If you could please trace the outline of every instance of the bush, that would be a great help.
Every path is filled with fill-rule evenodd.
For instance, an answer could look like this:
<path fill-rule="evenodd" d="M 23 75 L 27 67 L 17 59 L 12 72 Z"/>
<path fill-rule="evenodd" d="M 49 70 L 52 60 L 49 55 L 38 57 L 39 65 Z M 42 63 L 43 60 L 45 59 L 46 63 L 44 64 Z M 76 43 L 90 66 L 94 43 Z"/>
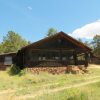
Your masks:
<path fill-rule="evenodd" d="M 8 71 L 9 74 L 12 75 L 18 75 L 20 72 L 21 71 L 19 67 L 15 65 L 11 65 L 10 69 Z"/>
<path fill-rule="evenodd" d="M 23 71 L 22 69 L 18 75 L 21 76 L 26 74 L 26 69 L 23 69 Z"/>

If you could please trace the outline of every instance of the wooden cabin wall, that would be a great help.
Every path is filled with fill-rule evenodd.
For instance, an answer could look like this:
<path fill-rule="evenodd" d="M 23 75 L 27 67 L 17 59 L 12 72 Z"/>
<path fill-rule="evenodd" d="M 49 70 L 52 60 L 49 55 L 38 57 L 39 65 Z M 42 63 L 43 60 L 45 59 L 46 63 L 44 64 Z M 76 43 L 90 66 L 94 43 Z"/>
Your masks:
<path fill-rule="evenodd" d="M 4 60 L 5 56 L 0 56 L 0 70 L 5 70 L 6 68 L 6 66 L 4 66 Z"/>
<path fill-rule="evenodd" d="M 17 53 L 13 53 L 9 54 L 6 54 L 0 55 L 0 70 L 6 70 L 6 68 L 12 66 L 10 65 L 6 65 L 4 64 L 5 60 L 5 57 L 12 57 L 12 64 L 14 59 L 14 58 L 16 54 Z"/>

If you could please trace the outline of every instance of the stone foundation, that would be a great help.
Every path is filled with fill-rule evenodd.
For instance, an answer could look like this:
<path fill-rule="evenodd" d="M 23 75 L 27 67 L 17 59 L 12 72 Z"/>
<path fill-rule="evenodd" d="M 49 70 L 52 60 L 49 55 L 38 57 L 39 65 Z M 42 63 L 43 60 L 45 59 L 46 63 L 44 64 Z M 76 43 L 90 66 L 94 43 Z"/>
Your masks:
<path fill-rule="evenodd" d="M 3 71 L 1 70 L 6 70 L 7 66 L 3 65 L 5 64 L 0 63 L 0 70 Z"/>
<path fill-rule="evenodd" d="M 34 74 L 39 74 L 41 72 L 47 72 L 53 74 L 67 73 L 75 73 L 73 74 L 78 73 L 80 72 L 80 68 L 77 66 L 68 66 L 66 67 L 38 67 L 30 68 L 26 68 L 28 72 L 32 72 Z M 82 71 L 82 70 L 81 69 L 81 71 Z"/>

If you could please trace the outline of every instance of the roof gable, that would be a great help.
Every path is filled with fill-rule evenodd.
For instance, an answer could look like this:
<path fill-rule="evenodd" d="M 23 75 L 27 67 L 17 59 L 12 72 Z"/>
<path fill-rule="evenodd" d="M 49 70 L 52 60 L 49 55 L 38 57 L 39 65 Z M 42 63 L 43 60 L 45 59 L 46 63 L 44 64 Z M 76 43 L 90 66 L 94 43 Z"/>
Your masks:
<path fill-rule="evenodd" d="M 58 32 L 60 33 L 56 33 L 55 35 L 48 37 L 45 38 L 33 43 L 22 48 L 21 50 L 32 47 L 35 47 L 43 44 L 49 41 L 51 41 L 58 38 L 62 38 L 66 40 L 67 41 L 68 41 L 77 46 L 84 50 L 89 51 L 91 51 L 91 49 L 82 43 L 80 42 L 68 35 L 63 32 Z"/>

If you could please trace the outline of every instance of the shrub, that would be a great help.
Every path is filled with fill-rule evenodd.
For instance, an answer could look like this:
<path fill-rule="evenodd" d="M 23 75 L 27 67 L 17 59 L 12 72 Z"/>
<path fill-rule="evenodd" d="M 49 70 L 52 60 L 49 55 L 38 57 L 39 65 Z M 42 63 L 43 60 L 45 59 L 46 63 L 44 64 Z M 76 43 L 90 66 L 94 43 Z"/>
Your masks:
<path fill-rule="evenodd" d="M 23 71 L 22 69 L 18 75 L 21 76 L 26 74 L 26 69 L 23 69 Z"/>
<path fill-rule="evenodd" d="M 11 65 L 10 69 L 8 71 L 9 74 L 12 75 L 18 75 L 20 72 L 21 71 L 19 67 L 15 65 Z"/>

